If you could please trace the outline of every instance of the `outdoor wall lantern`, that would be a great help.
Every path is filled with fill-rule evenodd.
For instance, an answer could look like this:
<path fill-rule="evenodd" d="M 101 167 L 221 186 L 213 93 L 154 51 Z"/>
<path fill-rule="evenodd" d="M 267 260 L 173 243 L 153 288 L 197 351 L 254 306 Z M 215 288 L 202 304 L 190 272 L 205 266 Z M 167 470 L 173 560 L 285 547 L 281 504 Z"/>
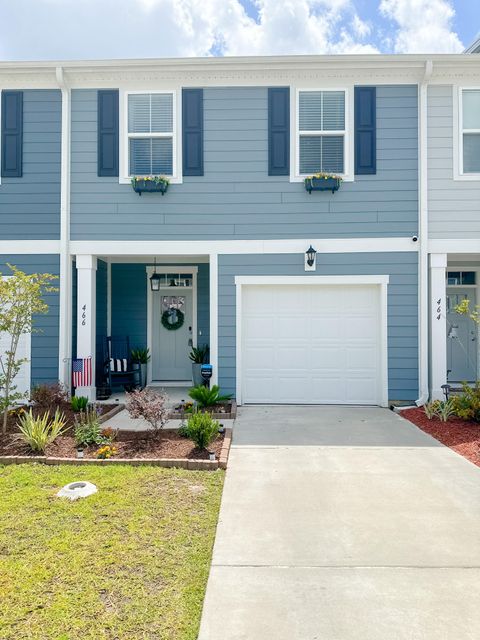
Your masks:
<path fill-rule="evenodd" d="M 305 271 L 314 271 L 316 268 L 316 251 L 311 244 L 305 253 Z"/>
<path fill-rule="evenodd" d="M 154 258 L 154 272 L 150 277 L 150 281 L 151 291 L 156 292 L 154 291 L 159 291 L 160 287 L 160 283 L 161 277 L 160 275 L 156 273 L 156 258 Z"/>

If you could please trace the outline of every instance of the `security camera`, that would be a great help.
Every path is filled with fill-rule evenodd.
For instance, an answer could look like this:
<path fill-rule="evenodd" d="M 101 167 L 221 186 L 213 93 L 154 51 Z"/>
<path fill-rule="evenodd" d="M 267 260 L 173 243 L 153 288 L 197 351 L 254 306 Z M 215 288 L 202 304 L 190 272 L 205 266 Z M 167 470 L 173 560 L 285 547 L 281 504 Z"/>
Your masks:
<path fill-rule="evenodd" d="M 417 242 L 418 240 L 418 236 L 414 235 L 412 238 L 412 240 L 413 242 Z"/>

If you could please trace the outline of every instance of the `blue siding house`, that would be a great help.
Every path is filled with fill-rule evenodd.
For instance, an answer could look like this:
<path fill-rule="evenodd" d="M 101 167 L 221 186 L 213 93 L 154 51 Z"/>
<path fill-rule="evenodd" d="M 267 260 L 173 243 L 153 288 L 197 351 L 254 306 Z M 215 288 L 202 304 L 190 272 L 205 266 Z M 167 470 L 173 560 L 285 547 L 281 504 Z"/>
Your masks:
<path fill-rule="evenodd" d="M 50 311 L 29 345 L 30 370 L 25 386 L 58 379 L 70 385 L 72 357 L 91 358 L 96 383 L 76 391 L 94 398 L 96 386 L 105 385 L 106 336 L 128 337 L 130 347 L 149 347 L 148 385 L 189 385 L 192 377 L 188 354 L 193 346 L 208 345 L 214 380 L 241 403 L 387 404 L 392 401 L 425 402 L 432 384 L 427 344 L 432 334 L 429 247 L 429 200 L 435 203 L 431 227 L 439 242 L 445 235 L 437 179 L 427 165 L 432 155 L 426 118 L 444 128 L 445 77 L 480 74 L 473 55 L 449 56 L 317 56 L 129 61 L 30 65 L 0 64 L 1 109 L 0 264 L 12 263 L 24 269 L 58 272 L 60 292 L 50 300 Z M 474 219 L 468 206 L 464 218 L 474 230 Z"/>

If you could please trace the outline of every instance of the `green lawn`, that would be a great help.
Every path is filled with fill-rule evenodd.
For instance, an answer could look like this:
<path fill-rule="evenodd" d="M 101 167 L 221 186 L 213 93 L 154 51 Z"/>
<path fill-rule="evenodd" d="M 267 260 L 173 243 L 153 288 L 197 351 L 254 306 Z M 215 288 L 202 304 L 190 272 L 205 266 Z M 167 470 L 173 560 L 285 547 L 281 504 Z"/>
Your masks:
<path fill-rule="evenodd" d="M 194 640 L 197 635 L 213 544 L 224 477 L 223 472 L 205 472 L 126 466 L 95 467 L 30 465 L 0 466 L 0 638 L 54 640 L 117 639 Z M 73 502 L 55 497 L 56 490 L 76 479 L 86 479 L 97 485 L 98 494 Z"/>

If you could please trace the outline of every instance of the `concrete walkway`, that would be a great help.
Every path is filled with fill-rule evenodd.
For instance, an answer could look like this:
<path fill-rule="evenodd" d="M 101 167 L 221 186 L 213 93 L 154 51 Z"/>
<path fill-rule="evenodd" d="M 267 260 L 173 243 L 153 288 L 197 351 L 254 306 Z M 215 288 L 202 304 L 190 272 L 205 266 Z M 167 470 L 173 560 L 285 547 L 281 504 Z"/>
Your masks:
<path fill-rule="evenodd" d="M 299 407 L 242 407 L 236 422 L 199 640 L 475 640 L 480 636 L 480 469 L 442 445 L 392 412 L 378 408 Z"/>

